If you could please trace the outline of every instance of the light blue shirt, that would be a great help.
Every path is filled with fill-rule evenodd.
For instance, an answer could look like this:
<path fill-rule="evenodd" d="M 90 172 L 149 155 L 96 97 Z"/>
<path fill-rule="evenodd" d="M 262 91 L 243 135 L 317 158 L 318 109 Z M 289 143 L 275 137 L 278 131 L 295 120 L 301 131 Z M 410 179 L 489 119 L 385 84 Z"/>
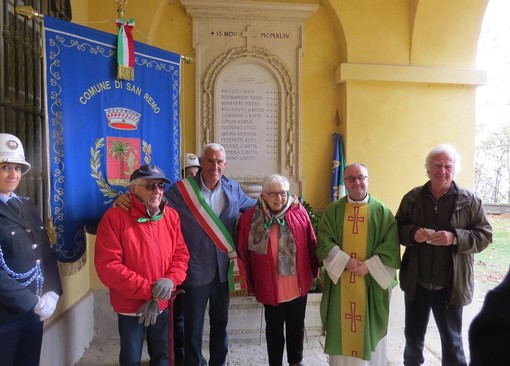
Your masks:
<path fill-rule="evenodd" d="M 200 174 L 201 183 L 202 183 L 201 187 L 201 191 L 206 202 L 211 208 L 215 214 L 219 217 L 223 211 L 227 204 L 226 194 L 224 193 L 221 180 L 220 180 L 216 186 L 212 191 L 208 189 L 203 180 Z"/>
<path fill-rule="evenodd" d="M 18 197 L 13 191 L 10 196 L 5 195 L 0 193 L 0 200 L 4 202 L 4 203 L 8 203 L 6 202 L 11 198 Z"/>

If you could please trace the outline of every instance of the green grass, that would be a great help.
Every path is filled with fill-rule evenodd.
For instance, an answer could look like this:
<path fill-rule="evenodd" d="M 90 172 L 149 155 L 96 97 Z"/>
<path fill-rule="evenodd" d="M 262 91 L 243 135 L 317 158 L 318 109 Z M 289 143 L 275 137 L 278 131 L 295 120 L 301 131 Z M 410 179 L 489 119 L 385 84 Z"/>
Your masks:
<path fill-rule="evenodd" d="M 493 228 L 493 243 L 489 247 L 479 254 L 475 254 L 475 267 L 474 265 L 475 276 L 480 286 L 480 291 L 485 293 L 500 283 L 509 270 L 510 260 L 510 215 L 489 215 L 489 220 Z"/>

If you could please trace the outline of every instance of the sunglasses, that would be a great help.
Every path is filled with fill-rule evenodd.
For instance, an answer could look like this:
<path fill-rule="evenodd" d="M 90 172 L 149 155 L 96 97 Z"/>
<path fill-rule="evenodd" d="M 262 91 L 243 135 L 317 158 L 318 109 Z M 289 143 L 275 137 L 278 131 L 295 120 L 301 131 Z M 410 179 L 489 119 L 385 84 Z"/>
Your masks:
<path fill-rule="evenodd" d="M 142 186 L 146 188 L 147 190 L 152 191 L 156 190 L 157 189 L 164 191 L 165 189 L 165 183 L 157 183 L 151 182 L 144 185 L 140 184 L 137 184 L 138 186 Z"/>

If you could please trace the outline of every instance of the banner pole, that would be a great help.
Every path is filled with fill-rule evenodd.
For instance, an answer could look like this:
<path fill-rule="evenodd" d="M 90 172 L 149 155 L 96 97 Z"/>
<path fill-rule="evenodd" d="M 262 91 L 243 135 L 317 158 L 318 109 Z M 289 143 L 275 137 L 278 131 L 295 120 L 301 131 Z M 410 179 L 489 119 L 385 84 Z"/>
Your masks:
<path fill-rule="evenodd" d="M 37 18 L 43 19 L 44 15 L 40 13 L 39 13 L 31 6 L 16 6 L 15 11 L 16 13 L 29 19 L 30 20 Z"/>
<path fill-rule="evenodd" d="M 128 1 L 129 0 L 114 0 L 118 5 L 117 11 L 118 13 L 118 18 L 120 19 L 124 17 L 124 5 L 126 5 Z"/>

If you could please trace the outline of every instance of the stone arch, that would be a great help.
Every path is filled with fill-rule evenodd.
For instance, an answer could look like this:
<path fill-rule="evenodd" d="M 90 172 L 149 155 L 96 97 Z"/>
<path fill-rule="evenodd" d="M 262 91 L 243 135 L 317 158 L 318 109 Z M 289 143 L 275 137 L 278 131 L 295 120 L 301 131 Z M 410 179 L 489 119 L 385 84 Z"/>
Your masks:
<path fill-rule="evenodd" d="M 474 67 L 476 63 L 477 46 L 482 23 L 488 0 L 474 1 L 454 1 L 428 0 L 426 1 L 418 1 L 416 5 L 411 34 L 410 64 L 415 65 L 436 65 L 458 67 Z"/>

